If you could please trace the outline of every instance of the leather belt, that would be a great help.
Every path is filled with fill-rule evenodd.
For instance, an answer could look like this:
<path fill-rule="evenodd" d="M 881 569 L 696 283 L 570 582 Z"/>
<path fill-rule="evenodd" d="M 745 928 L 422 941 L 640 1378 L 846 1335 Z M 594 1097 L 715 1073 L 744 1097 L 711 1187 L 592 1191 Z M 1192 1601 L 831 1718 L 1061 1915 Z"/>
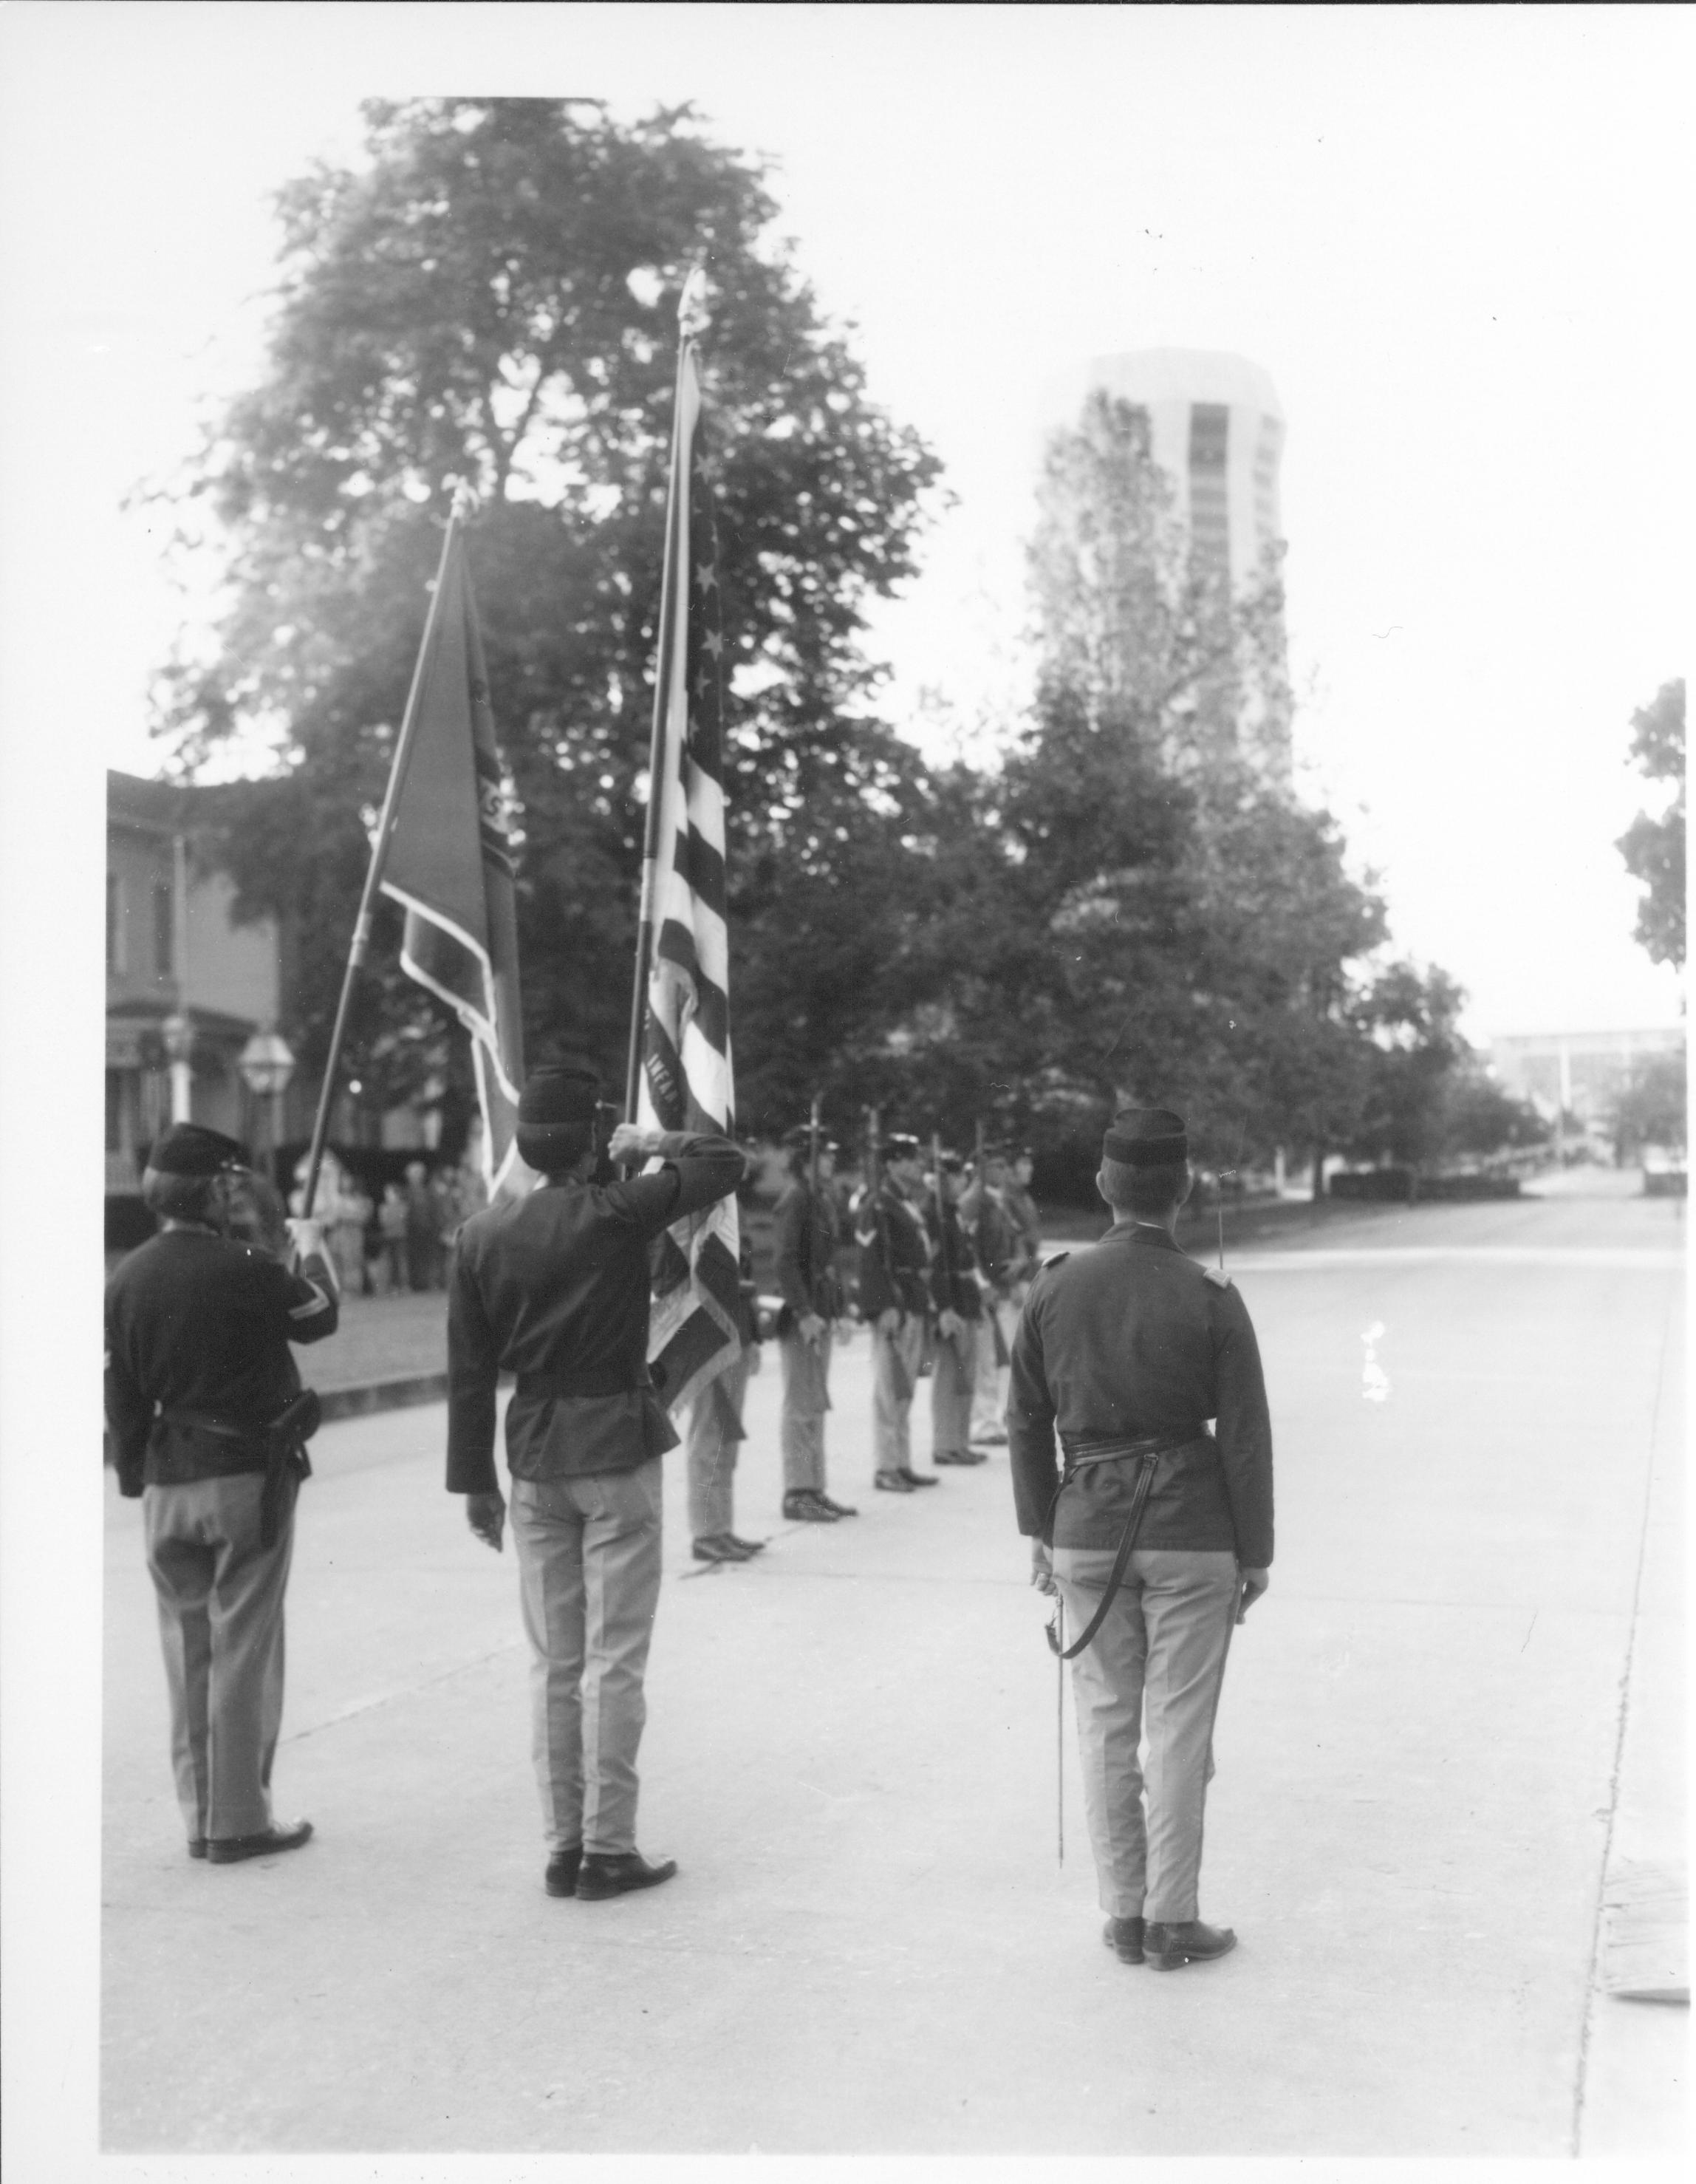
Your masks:
<path fill-rule="evenodd" d="M 263 1424 L 245 1426 L 236 1425 L 213 1415 L 182 1409 L 163 1409 L 157 1414 L 155 1423 L 209 1434 L 219 1438 L 242 1443 L 264 1444 L 269 1429 Z"/>
<path fill-rule="evenodd" d="M 609 1367 L 601 1371 L 575 1373 L 537 1372 L 517 1373 L 514 1393 L 522 1397 L 542 1399 L 601 1397 L 641 1393 L 653 1385 L 645 1365 L 633 1379 L 629 1367 Z"/>

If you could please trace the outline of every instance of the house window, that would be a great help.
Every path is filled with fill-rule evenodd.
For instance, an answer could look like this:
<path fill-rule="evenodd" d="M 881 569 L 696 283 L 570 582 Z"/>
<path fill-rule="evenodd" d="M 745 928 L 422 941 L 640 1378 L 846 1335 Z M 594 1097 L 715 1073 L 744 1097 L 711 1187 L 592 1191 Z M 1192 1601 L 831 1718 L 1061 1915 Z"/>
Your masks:
<path fill-rule="evenodd" d="M 108 972 L 116 973 L 123 971 L 122 889 L 120 876 L 108 871 L 106 879 L 106 966 Z"/>
<path fill-rule="evenodd" d="M 164 978 L 172 975 L 174 966 L 174 942 L 173 889 L 170 878 L 157 878 L 153 884 L 155 967 L 155 974 Z"/>

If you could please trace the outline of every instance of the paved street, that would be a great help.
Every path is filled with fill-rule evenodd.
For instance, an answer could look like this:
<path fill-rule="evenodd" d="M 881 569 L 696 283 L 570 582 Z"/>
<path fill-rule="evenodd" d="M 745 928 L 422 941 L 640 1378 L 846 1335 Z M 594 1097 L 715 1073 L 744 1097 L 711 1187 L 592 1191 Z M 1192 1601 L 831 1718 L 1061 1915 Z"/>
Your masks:
<path fill-rule="evenodd" d="M 220 1870 L 187 1861 L 169 1786 L 163 1690 L 136 1505 L 108 1500 L 103 2141 L 107 2149 L 1553 2156 L 1674 2149 L 1687 2013 L 1596 1992 L 1604 1862 L 1682 1855 L 1677 1653 L 1682 1208 L 1673 1202 L 1578 1196 L 1390 1212 L 1236 1262 L 1266 1357 L 1277 1438 L 1280 1546 L 1271 1592 L 1236 1637 L 1221 1715 L 1201 1909 L 1243 1937 L 1230 1959 L 1172 1978 L 1122 1966 L 1102 1947 L 1067 1706 L 1065 1866 L 1055 1857 L 1055 1674 L 1013 1522 L 1005 1457 L 905 1500 L 870 1492 L 865 1336 L 839 1358 L 831 1487 L 863 1514 L 831 1529 L 778 1519 L 776 1356 L 751 1386 L 737 1526 L 773 1544 L 755 1565 L 702 1573 L 687 1559 L 681 1453 L 669 1460 L 667 1574 L 651 1665 L 640 1841 L 683 1868 L 669 1887 L 603 1906 L 544 1898 L 513 1560 L 478 1546 L 440 1484 L 443 1413 L 420 1407 L 326 1428 L 299 1520 L 279 1813 L 311 1814 L 320 1836 L 297 1856 Z"/>

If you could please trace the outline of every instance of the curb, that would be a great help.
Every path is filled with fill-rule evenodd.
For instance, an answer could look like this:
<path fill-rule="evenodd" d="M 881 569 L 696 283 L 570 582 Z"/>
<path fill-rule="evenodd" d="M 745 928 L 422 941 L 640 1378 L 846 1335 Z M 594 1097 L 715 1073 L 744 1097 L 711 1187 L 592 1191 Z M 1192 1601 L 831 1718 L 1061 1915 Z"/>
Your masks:
<path fill-rule="evenodd" d="M 372 1382 L 319 1390 L 321 1419 L 325 1423 L 379 1412 L 392 1409 L 446 1401 L 448 1376 L 445 1369 L 394 1377 Z"/>

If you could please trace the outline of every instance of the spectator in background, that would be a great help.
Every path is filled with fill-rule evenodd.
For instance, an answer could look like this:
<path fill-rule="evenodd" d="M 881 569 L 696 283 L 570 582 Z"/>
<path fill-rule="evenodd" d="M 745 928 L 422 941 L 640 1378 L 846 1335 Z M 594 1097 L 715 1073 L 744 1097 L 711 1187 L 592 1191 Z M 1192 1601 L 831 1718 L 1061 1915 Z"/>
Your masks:
<path fill-rule="evenodd" d="M 401 1184 L 392 1182 L 386 1186 L 377 1217 L 382 1247 L 381 1264 L 384 1269 L 384 1287 L 387 1294 L 398 1294 L 407 1286 L 407 1258 L 408 1199 Z"/>
<path fill-rule="evenodd" d="M 431 1186 L 426 1163 L 416 1159 L 409 1162 L 406 1170 L 406 1212 L 405 1239 L 408 1283 L 414 1293 L 425 1291 L 441 1285 L 441 1241 L 443 1224 L 441 1197 Z"/>

